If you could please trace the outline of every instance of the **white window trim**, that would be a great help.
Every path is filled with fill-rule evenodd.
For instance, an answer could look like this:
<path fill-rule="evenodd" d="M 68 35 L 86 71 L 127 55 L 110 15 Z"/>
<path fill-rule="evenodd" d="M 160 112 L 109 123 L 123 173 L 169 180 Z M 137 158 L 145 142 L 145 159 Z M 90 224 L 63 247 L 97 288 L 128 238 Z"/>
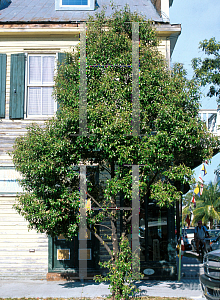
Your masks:
<path fill-rule="evenodd" d="M 88 0 L 88 5 L 62 5 L 62 0 L 55 0 L 55 10 L 79 10 L 77 11 L 94 10 L 95 8 L 95 0 Z"/>
<path fill-rule="evenodd" d="M 32 56 L 54 56 L 55 60 L 55 66 L 54 75 L 56 75 L 57 69 L 58 54 L 53 52 L 54 53 L 44 53 L 38 52 L 40 53 L 26 53 L 26 60 L 25 75 L 25 100 L 24 107 L 25 109 L 24 114 L 24 118 L 27 119 L 47 119 L 52 117 L 55 116 L 57 109 L 57 102 L 58 101 L 54 100 L 54 114 L 46 115 L 29 115 L 28 112 L 28 88 L 32 86 L 38 86 L 34 84 L 29 84 L 29 57 Z M 41 85 L 46 87 L 49 86 L 54 87 L 55 83 L 53 82 L 53 84 L 47 85 L 49 84 Z"/>

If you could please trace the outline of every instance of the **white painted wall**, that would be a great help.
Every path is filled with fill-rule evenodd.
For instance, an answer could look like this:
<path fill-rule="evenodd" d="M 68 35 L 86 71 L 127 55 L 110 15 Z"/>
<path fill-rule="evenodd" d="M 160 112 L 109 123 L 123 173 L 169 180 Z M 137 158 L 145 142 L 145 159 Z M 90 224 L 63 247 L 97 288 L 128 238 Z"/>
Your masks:
<path fill-rule="evenodd" d="M 48 240 L 45 234 L 40 234 L 33 230 L 28 231 L 28 222 L 21 216 L 12 207 L 15 202 L 15 197 L 0 197 L 0 267 L 1 265 L 0 279 L 45 279 L 48 269 Z"/>

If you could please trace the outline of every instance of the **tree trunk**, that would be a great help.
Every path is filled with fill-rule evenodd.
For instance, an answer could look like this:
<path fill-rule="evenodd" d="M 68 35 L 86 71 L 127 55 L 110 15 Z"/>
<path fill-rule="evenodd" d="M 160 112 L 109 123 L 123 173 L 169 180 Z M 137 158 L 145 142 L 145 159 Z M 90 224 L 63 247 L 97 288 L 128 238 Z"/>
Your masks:
<path fill-rule="evenodd" d="M 113 252 L 113 256 L 116 260 L 117 259 L 118 251 L 118 245 L 117 230 L 116 211 L 112 210 L 111 226 L 112 230 L 112 238 Z M 113 179 L 115 175 L 115 164 L 113 159 L 111 162 L 111 179 Z M 116 202 L 114 198 L 112 196 L 111 199 L 111 206 L 112 208 L 116 207 Z"/>
<path fill-rule="evenodd" d="M 213 218 L 210 218 L 210 229 L 213 229 Z"/>
<path fill-rule="evenodd" d="M 112 210 L 111 226 L 112 230 L 112 237 L 113 255 L 113 259 L 112 263 L 114 264 L 118 257 L 119 250 L 118 245 L 117 228 L 117 222 L 116 215 L 117 211 Z M 111 162 L 111 179 L 113 179 L 115 175 L 115 164 L 113 159 Z M 114 198 L 112 196 L 111 199 L 111 206 L 112 208 L 116 207 L 116 202 Z M 113 300 L 115 300 L 115 295 L 118 293 L 114 291 L 112 293 Z"/>
<path fill-rule="evenodd" d="M 117 256 L 119 251 L 118 246 L 118 242 L 117 231 L 116 222 L 115 220 L 111 220 L 112 234 L 112 238 L 113 252 L 113 256 L 116 260 L 117 258 Z"/>

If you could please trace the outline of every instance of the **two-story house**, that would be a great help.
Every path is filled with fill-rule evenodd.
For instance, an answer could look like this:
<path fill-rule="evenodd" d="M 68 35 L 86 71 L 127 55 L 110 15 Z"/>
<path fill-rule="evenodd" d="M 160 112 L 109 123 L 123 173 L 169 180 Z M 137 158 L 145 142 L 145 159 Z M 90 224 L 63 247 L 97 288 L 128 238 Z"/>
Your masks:
<path fill-rule="evenodd" d="M 33 230 L 28 231 L 26 222 L 13 208 L 17 192 L 22 191 L 16 180 L 20 177 L 15 170 L 11 158 L 7 152 L 11 150 L 16 137 L 25 134 L 27 125 L 36 122 L 43 125 L 44 121 L 54 115 L 57 109 L 57 104 L 52 95 L 54 80 L 57 62 L 62 60 L 62 53 L 72 50 L 79 41 L 79 34 L 83 24 L 87 19 L 88 13 L 92 15 L 106 6 L 106 15 L 110 15 L 112 11 L 109 0 L 0 0 L 0 263 L 1 267 L 0 278 L 27 278 L 36 279 L 51 278 L 53 274 L 57 274 L 57 278 L 67 270 L 74 272 L 78 260 L 77 247 L 77 239 L 71 245 L 60 237 L 55 241 L 43 234 L 39 234 Z M 168 62 L 174 48 L 177 38 L 181 31 L 181 25 L 172 25 L 169 20 L 169 8 L 174 0 L 121 0 L 117 3 L 121 8 L 127 3 L 132 11 L 136 11 L 144 14 L 149 19 L 154 21 L 160 42 L 159 48 Z M 157 232 L 162 235 L 161 226 L 166 226 L 166 233 L 171 232 L 169 227 L 171 223 L 170 219 L 163 221 L 164 215 L 158 212 Z M 168 267 L 170 276 L 175 275 L 175 257 Z M 97 244 L 91 250 L 91 256 L 87 259 L 93 262 L 94 250 L 101 256 L 103 254 L 97 250 Z M 158 261 L 162 259 L 158 252 L 150 260 Z M 95 270 L 96 266 L 92 263 L 90 267 Z"/>

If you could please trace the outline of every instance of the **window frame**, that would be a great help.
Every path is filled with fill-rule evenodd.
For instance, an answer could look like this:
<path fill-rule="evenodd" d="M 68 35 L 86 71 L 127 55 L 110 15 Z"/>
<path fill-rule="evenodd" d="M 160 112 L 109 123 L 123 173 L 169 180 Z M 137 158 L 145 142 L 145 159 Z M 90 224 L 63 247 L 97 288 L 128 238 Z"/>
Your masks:
<path fill-rule="evenodd" d="M 66 10 L 75 11 L 73 10 L 82 11 L 88 11 L 86 10 L 90 11 L 95 9 L 95 0 L 88 0 L 88 5 L 64 5 L 62 4 L 62 0 L 55 0 L 55 10 Z"/>
<path fill-rule="evenodd" d="M 55 84 L 54 80 L 53 83 L 50 84 L 50 83 L 43 84 L 42 81 L 40 85 L 34 84 L 30 84 L 29 81 L 29 73 L 30 69 L 29 68 L 30 64 L 29 59 L 31 56 L 40 56 L 42 62 L 42 57 L 45 56 L 54 56 L 54 76 L 56 75 L 57 69 L 57 53 L 44 53 L 40 52 L 34 53 L 36 52 L 32 53 L 26 53 L 26 68 L 25 88 L 25 110 L 24 114 L 26 119 L 34 119 L 39 118 L 41 119 L 53 117 L 55 115 L 58 108 L 57 106 L 57 102 L 54 98 L 54 110 L 53 114 L 33 114 L 33 115 L 28 113 L 29 103 L 29 88 L 32 87 L 38 87 L 36 86 L 43 87 L 53 87 L 54 89 Z M 41 75 L 41 80 L 42 78 L 42 73 Z M 42 64 L 41 67 L 42 69 Z"/>

